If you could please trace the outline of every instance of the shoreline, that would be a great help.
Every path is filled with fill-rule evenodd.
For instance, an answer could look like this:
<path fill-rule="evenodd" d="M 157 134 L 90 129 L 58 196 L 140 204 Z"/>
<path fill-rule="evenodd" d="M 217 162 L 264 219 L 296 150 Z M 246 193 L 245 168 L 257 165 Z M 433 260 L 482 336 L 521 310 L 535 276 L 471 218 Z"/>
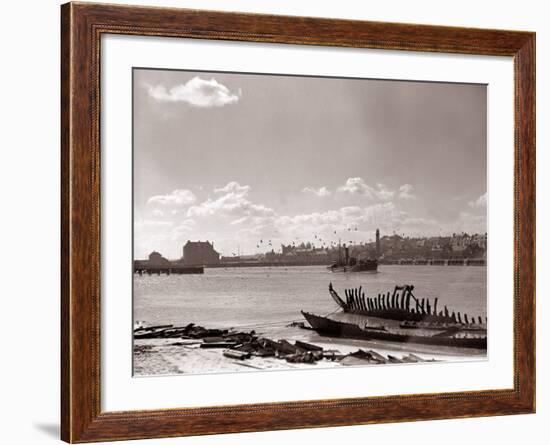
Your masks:
<path fill-rule="evenodd" d="M 391 348 L 377 347 L 373 349 L 366 345 L 362 347 L 355 344 L 346 344 L 333 338 L 321 338 L 313 342 L 295 340 L 292 344 L 288 339 L 280 338 L 274 340 L 253 331 L 238 331 L 230 329 L 210 329 L 190 324 L 183 327 L 176 327 L 169 325 L 159 327 L 139 328 L 134 330 L 133 359 L 133 377 L 191 374 L 209 374 L 216 373 L 331 368 L 343 366 L 361 366 L 438 363 L 452 361 L 485 360 L 486 356 L 467 356 L 422 352 L 396 351 Z"/>

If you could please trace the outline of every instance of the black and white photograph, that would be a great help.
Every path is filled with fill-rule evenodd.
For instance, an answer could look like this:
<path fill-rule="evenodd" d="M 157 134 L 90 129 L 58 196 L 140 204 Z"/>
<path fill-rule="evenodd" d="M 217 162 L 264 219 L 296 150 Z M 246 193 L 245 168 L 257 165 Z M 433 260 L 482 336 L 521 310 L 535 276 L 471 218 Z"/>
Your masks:
<path fill-rule="evenodd" d="M 487 85 L 480 84 L 248 73 L 175 70 L 143 67 L 133 69 L 133 375 L 139 376 L 276 371 L 350 366 L 411 365 L 487 359 Z"/>

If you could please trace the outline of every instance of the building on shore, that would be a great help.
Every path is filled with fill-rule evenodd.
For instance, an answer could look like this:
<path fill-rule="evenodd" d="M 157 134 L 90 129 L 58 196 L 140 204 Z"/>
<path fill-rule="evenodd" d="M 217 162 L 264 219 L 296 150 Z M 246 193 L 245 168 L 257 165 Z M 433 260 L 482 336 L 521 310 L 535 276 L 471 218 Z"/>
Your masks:
<path fill-rule="evenodd" d="M 139 259 L 134 260 L 134 267 L 141 268 L 163 268 L 171 266 L 172 262 L 166 258 L 160 253 L 155 250 L 148 255 L 148 259 L 142 260 L 137 260 Z"/>
<path fill-rule="evenodd" d="M 189 239 L 183 247 L 183 260 L 186 265 L 216 265 L 220 263 L 220 254 L 214 248 L 214 244 L 207 241 L 204 242 L 200 241 L 191 241 Z"/>
<path fill-rule="evenodd" d="M 168 266 L 171 264 L 169 260 L 162 256 L 159 252 L 155 251 L 154 251 L 149 254 L 147 264 L 154 267 L 161 267 Z"/>

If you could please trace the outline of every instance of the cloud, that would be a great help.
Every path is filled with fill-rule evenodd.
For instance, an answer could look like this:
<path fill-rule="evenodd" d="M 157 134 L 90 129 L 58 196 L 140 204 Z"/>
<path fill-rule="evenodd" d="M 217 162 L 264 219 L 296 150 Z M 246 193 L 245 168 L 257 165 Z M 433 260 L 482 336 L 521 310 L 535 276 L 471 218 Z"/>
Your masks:
<path fill-rule="evenodd" d="M 485 193 L 475 200 L 473 200 L 468 203 L 469 207 L 474 208 L 485 208 L 487 205 L 487 193 Z"/>
<path fill-rule="evenodd" d="M 327 230 L 331 232 L 336 231 L 346 230 L 351 226 L 373 229 L 378 225 L 392 225 L 401 221 L 406 214 L 400 210 L 391 202 L 386 203 L 378 203 L 367 207 L 353 206 L 346 206 L 338 209 L 291 216 L 281 216 L 276 218 L 274 222 L 278 229 L 282 230 L 286 229 L 295 230 L 302 232 L 311 232 Z"/>
<path fill-rule="evenodd" d="M 385 201 L 391 200 L 395 196 L 395 191 L 388 189 L 385 185 L 380 183 L 376 184 L 376 188 L 365 183 L 363 179 L 359 177 L 347 178 L 346 183 L 338 188 L 338 191 L 355 195 L 361 195 L 373 199 L 377 199 Z"/>
<path fill-rule="evenodd" d="M 451 233 L 455 232 L 458 233 L 462 232 L 471 233 L 487 233 L 487 222 L 485 214 L 479 215 L 475 215 L 469 212 L 460 212 L 457 219 L 453 223 L 448 225 L 447 233 Z"/>
<path fill-rule="evenodd" d="M 400 186 L 398 190 L 398 194 L 399 198 L 404 199 L 416 199 L 416 196 L 412 193 L 413 187 L 411 184 L 405 184 L 401 186 Z"/>
<path fill-rule="evenodd" d="M 157 228 L 166 227 L 171 227 L 174 223 L 170 221 L 147 220 L 145 220 L 141 219 L 134 222 L 134 227 L 137 229 Z"/>
<path fill-rule="evenodd" d="M 175 85 L 169 90 L 164 86 L 159 84 L 155 86 L 147 85 L 148 93 L 150 97 L 160 102 L 169 102 L 174 103 L 183 102 L 196 107 L 206 108 L 211 107 L 224 107 L 222 106 L 233 104 L 238 102 L 242 94 L 241 90 L 236 94 L 232 93 L 226 86 L 218 82 L 213 78 L 208 80 L 195 76 L 184 84 Z"/>
<path fill-rule="evenodd" d="M 214 199 L 209 198 L 198 205 L 190 207 L 187 212 L 187 217 L 200 216 L 230 216 L 234 218 L 238 218 L 264 216 L 275 216 L 274 210 L 261 204 L 252 203 L 247 197 L 251 187 L 247 185 L 242 186 L 237 182 L 233 181 L 228 183 L 225 187 L 213 190 L 216 194 L 221 195 Z"/>
<path fill-rule="evenodd" d="M 179 224 L 173 228 L 172 232 L 171 237 L 174 240 L 185 234 L 190 234 L 192 230 L 196 227 L 196 223 L 193 219 L 187 218 Z"/>
<path fill-rule="evenodd" d="M 177 189 L 168 194 L 162 195 L 156 195 L 149 198 L 147 202 L 149 204 L 174 205 L 189 205 L 194 203 L 197 199 L 194 193 L 189 190 L 183 189 Z"/>
<path fill-rule="evenodd" d="M 241 186 L 238 182 L 234 181 L 230 181 L 225 187 L 213 189 L 215 193 L 232 193 L 243 196 L 247 194 L 250 190 L 250 186 L 248 185 Z"/>
<path fill-rule="evenodd" d="M 307 193 L 311 193 L 319 197 L 323 197 L 330 196 L 332 192 L 327 188 L 327 187 L 323 186 L 322 187 L 315 189 L 317 188 L 310 187 L 306 187 L 301 191 Z"/>

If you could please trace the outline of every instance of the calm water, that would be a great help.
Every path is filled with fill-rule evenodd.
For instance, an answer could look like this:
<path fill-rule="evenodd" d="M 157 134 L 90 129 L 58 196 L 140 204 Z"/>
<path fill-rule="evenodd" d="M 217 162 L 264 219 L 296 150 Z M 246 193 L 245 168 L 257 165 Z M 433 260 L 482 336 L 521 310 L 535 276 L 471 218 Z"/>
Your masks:
<path fill-rule="evenodd" d="M 327 290 L 330 280 L 339 294 L 344 298 L 344 288 L 362 286 L 366 295 L 372 297 L 383 292 L 392 291 L 396 284 L 413 284 L 415 296 L 421 298 L 439 298 L 438 308 L 448 305 L 449 309 L 473 316 L 486 316 L 486 267 L 468 266 L 390 266 L 380 265 L 378 273 L 361 273 L 351 274 L 331 273 L 321 266 L 254 268 L 206 268 L 204 275 L 134 276 L 134 319 L 153 324 L 165 324 L 184 325 L 191 322 L 208 327 L 253 329 L 276 338 L 319 340 L 316 333 L 286 326 L 291 321 L 303 321 L 300 310 L 326 315 L 338 309 Z M 346 343 L 354 345 L 354 340 Z M 343 316 L 335 313 L 335 317 Z"/>

